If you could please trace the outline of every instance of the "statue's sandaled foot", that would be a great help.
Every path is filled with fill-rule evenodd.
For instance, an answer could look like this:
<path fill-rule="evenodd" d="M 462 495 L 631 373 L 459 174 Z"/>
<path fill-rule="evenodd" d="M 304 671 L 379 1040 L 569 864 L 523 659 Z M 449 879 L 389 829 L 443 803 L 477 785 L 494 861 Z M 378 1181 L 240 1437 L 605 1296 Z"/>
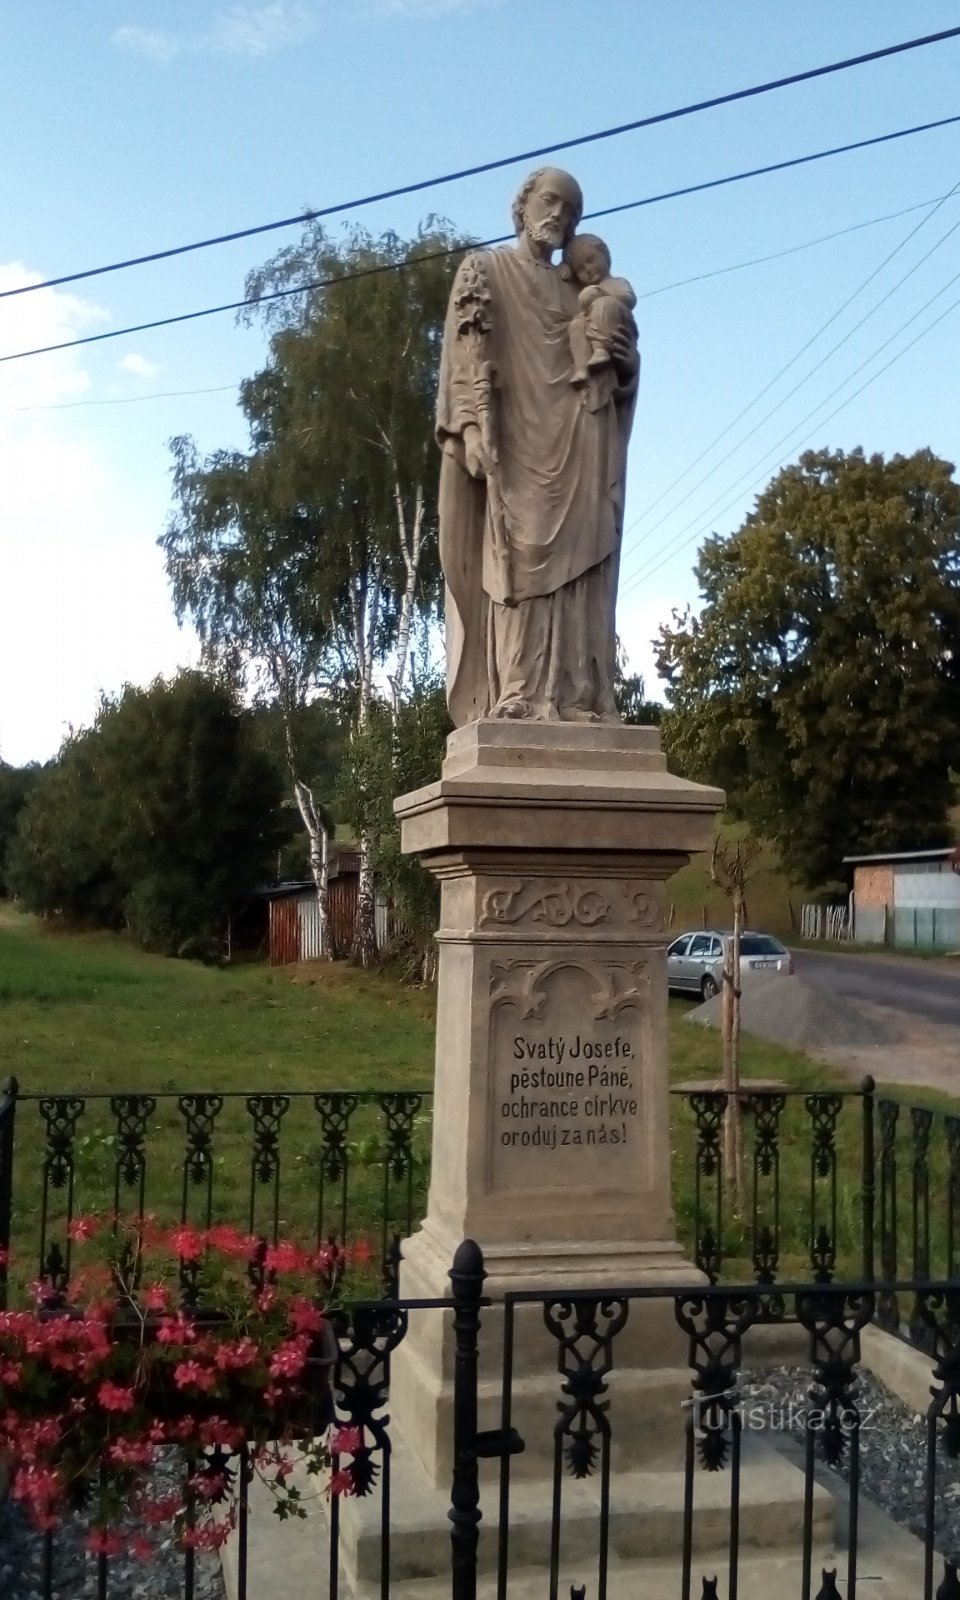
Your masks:
<path fill-rule="evenodd" d="M 531 714 L 531 709 L 529 703 L 521 697 L 514 697 L 498 703 L 494 708 L 491 714 L 494 718 L 501 718 L 515 720 L 529 718 Z"/>
<path fill-rule="evenodd" d="M 578 707 L 564 707 L 561 712 L 562 720 L 569 722 L 584 723 L 597 723 L 600 719 L 596 712 Z"/>

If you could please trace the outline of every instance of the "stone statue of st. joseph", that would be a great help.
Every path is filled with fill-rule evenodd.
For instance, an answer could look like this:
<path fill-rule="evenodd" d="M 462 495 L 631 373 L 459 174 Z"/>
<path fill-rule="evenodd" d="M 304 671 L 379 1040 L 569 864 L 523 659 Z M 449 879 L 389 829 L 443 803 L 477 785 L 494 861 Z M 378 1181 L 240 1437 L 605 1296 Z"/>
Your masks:
<path fill-rule="evenodd" d="M 545 167 L 523 184 L 513 207 L 518 246 L 470 253 L 457 272 L 445 326 L 436 430 L 443 453 L 440 487 L 440 553 L 446 584 L 447 684 L 450 713 L 458 726 L 483 716 L 575 721 L 618 720 L 614 698 L 616 597 L 623 518 L 625 465 L 639 373 L 635 331 L 617 330 L 610 340 L 610 370 L 603 381 L 576 377 L 570 329 L 579 313 L 578 287 L 569 268 L 551 259 L 570 242 L 583 214 L 582 190 L 569 173 Z"/>

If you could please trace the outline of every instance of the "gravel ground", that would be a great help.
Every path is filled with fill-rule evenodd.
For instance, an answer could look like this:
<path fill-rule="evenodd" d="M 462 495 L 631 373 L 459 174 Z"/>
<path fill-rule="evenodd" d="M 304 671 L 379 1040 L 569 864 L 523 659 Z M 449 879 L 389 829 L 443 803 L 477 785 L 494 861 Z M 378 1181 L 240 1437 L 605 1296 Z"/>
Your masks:
<path fill-rule="evenodd" d="M 0 1597 L 4 1600 L 45 1600 L 42 1586 L 43 1536 L 31 1527 L 21 1508 L 8 1498 L 0 1501 Z M 108 1600 L 183 1600 L 184 1562 L 182 1553 L 172 1548 L 160 1549 L 156 1558 L 147 1563 L 118 1557 L 108 1561 Z M 97 1594 L 97 1559 L 87 1553 L 83 1545 L 90 1530 L 89 1519 L 78 1513 L 71 1516 L 55 1534 L 51 1600 L 84 1600 Z M 224 1600 L 224 1589 L 218 1556 L 198 1551 L 195 1562 L 195 1600 Z M 183 1476 L 176 1454 L 156 1468 L 153 1493 L 160 1497 L 179 1486 Z"/>
<path fill-rule="evenodd" d="M 892 1520 L 920 1538 L 924 1536 L 927 1432 L 926 1419 L 912 1412 L 868 1373 L 861 1372 L 853 1396 L 861 1417 L 860 1446 L 860 1491 Z M 808 1399 L 811 1377 L 809 1369 L 783 1367 L 761 1372 L 741 1371 L 739 1384 L 745 1423 L 749 1408 L 758 1407 L 775 1432 L 790 1433 L 795 1441 L 804 1440 L 803 1410 L 812 1404 Z M 960 1553 L 960 1460 L 951 1460 L 940 1447 L 937 1452 L 935 1529 L 937 1550 L 955 1561 Z M 818 1470 L 829 1476 L 835 1470 L 847 1482 L 849 1474 L 849 1452 L 836 1470 L 827 1466 L 817 1451 Z"/>
<path fill-rule="evenodd" d="M 744 1031 L 774 1043 L 806 1049 L 875 1046 L 891 1043 L 896 1035 L 887 1022 L 875 1016 L 869 1017 L 848 1001 L 841 1001 L 815 989 L 796 977 L 753 975 L 742 983 L 741 1026 Z M 720 1028 L 722 1002 L 720 995 L 687 1013 L 686 1021 Z"/>

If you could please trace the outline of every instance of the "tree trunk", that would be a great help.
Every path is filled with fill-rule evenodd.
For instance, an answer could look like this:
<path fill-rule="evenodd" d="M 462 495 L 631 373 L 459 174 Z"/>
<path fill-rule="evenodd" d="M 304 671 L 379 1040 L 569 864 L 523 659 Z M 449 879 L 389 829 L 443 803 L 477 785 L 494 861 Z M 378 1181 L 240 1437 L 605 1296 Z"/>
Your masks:
<path fill-rule="evenodd" d="M 328 894 L 329 872 L 329 835 L 318 809 L 311 789 L 299 779 L 294 778 L 294 793 L 309 841 L 309 863 L 317 894 L 320 955 L 322 959 L 333 959 L 329 933 Z"/>
<path fill-rule="evenodd" d="M 357 900 L 351 960 L 365 968 L 375 963 L 377 956 L 375 916 L 375 890 L 373 869 L 371 859 L 371 841 L 365 834 L 359 841 L 360 864 L 359 868 Z"/>
<path fill-rule="evenodd" d="M 729 1039 L 727 1054 L 728 1062 L 728 1091 L 726 1145 L 728 1164 L 727 1178 L 732 1190 L 737 1216 L 743 1216 L 745 1207 L 745 1190 L 743 1132 L 743 1115 L 740 1088 L 740 1019 L 741 979 L 740 943 L 744 920 L 744 900 L 741 891 L 735 891 L 733 898 L 734 926 L 729 959 L 731 968 Z"/>

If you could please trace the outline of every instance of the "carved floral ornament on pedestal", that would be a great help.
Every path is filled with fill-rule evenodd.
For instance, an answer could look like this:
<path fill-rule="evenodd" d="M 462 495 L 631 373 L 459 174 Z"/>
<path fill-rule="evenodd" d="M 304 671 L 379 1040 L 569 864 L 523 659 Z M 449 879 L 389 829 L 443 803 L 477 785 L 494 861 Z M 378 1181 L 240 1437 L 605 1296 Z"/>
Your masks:
<path fill-rule="evenodd" d="M 606 882 L 602 891 L 594 884 L 584 884 L 575 880 L 553 880 L 531 878 L 512 880 L 486 891 L 482 897 L 478 926 L 516 926 L 524 923 L 565 929 L 574 924 L 588 929 L 606 923 L 621 923 L 630 931 L 658 929 L 661 923 L 660 911 L 655 896 L 647 890 L 638 890 L 631 884 Z"/>
<path fill-rule="evenodd" d="M 559 957 L 542 962 L 518 961 L 495 963 L 491 966 L 491 1012 L 506 1003 L 516 1005 L 525 1021 L 542 1021 L 547 998 L 544 982 L 559 972 L 569 970 L 583 974 L 591 984 L 594 1020 L 615 1020 L 624 1008 L 643 1004 L 650 987 L 650 973 L 646 961 L 608 965 Z"/>

